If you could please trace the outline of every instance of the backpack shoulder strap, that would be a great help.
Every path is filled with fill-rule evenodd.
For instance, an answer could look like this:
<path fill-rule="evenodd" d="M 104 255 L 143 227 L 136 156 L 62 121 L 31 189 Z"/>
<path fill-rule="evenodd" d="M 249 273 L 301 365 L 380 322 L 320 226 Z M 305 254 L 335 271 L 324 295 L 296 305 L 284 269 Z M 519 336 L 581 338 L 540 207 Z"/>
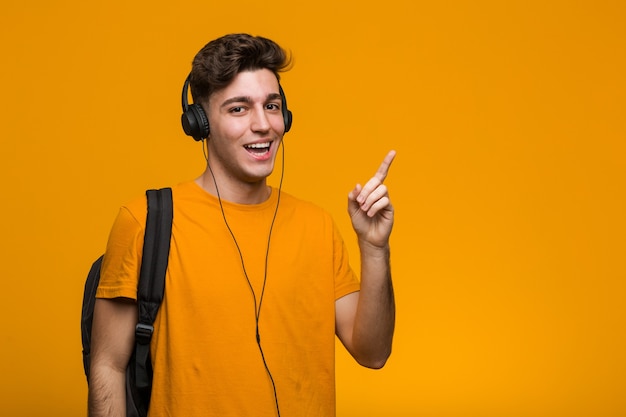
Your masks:
<path fill-rule="evenodd" d="M 152 379 L 152 369 L 150 361 L 150 342 L 154 329 L 153 324 L 163 298 L 170 246 L 173 215 L 172 189 L 167 188 L 156 190 L 150 190 L 146 191 L 148 212 L 145 230 L 142 260 L 137 294 L 138 316 L 138 323 L 136 327 L 136 379 L 137 387 L 140 391 L 147 390 L 148 397 Z"/>

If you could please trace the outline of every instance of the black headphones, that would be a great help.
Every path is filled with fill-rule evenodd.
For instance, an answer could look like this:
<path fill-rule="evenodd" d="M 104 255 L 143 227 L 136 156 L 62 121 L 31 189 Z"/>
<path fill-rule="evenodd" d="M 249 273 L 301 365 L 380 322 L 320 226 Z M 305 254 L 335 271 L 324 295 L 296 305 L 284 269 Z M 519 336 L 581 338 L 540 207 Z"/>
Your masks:
<path fill-rule="evenodd" d="M 188 92 L 191 74 L 185 80 L 182 92 L 182 105 L 183 113 L 181 117 L 181 121 L 185 134 L 192 137 L 198 142 L 209 137 L 210 128 L 207 116 L 201 105 L 188 103 Z M 281 97 L 281 108 L 285 127 L 284 134 L 290 130 L 292 123 L 292 113 L 288 110 L 286 98 L 283 90 L 279 83 L 279 90 Z"/>

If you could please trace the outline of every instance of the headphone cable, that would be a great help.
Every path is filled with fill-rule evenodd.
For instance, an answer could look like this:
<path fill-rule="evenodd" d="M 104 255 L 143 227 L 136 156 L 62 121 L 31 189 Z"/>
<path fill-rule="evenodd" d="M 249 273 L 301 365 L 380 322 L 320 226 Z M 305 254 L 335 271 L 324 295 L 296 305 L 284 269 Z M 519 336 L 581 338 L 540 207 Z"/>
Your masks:
<path fill-rule="evenodd" d="M 266 360 L 264 352 L 261 343 L 259 327 L 261 308 L 264 297 L 267 280 L 268 264 L 271 237 L 274 225 L 277 215 L 281 197 L 281 193 L 284 176 L 285 164 L 285 159 L 284 140 L 281 141 L 282 161 L 280 178 L 276 205 L 271 222 L 267 242 L 262 289 L 257 308 L 257 301 L 256 294 L 250 280 L 246 270 L 244 258 L 240 247 L 232 230 L 227 220 L 218 187 L 216 179 L 208 160 L 208 149 L 205 149 L 204 143 L 207 140 L 203 140 L 203 151 L 209 171 L 213 180 L 221 211 L 224 222 L 233 240 L 239 255 L 243 272 L 253 297 L 255 312 L 255 322 L 256 340 L 266 372 L 272 385 L 277 415 L 281 417 L 279 405 L 276 385 Z M 208 148 L 208 142 L 205 147 Z"/>

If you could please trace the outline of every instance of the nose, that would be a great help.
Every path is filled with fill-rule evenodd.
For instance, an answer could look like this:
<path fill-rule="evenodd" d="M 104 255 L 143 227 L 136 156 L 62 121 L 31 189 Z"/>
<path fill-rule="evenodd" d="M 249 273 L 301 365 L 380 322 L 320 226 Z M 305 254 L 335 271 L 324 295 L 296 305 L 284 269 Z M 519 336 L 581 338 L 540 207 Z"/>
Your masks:
<path fill-rule="evenodd" d="M 264 108 L 255 108 L 252 115 L 251 125 L 251 129 L 256 132 L 266 132 L 270 130 L 271 125 L 267 114 L 266 113 Z"/>

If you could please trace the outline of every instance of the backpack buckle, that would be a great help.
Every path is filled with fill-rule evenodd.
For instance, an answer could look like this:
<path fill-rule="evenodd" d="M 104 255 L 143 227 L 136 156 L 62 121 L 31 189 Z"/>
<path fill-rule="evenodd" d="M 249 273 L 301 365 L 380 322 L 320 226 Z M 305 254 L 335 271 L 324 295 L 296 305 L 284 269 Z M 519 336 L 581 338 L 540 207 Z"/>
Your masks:
<path fill-rule="evenodd" d="M 139 323 L 136 326 L 135 334 L 137 342 L 144 345 L 149 344 L 154 330 L 154 326 L 145 324 Z"/>

